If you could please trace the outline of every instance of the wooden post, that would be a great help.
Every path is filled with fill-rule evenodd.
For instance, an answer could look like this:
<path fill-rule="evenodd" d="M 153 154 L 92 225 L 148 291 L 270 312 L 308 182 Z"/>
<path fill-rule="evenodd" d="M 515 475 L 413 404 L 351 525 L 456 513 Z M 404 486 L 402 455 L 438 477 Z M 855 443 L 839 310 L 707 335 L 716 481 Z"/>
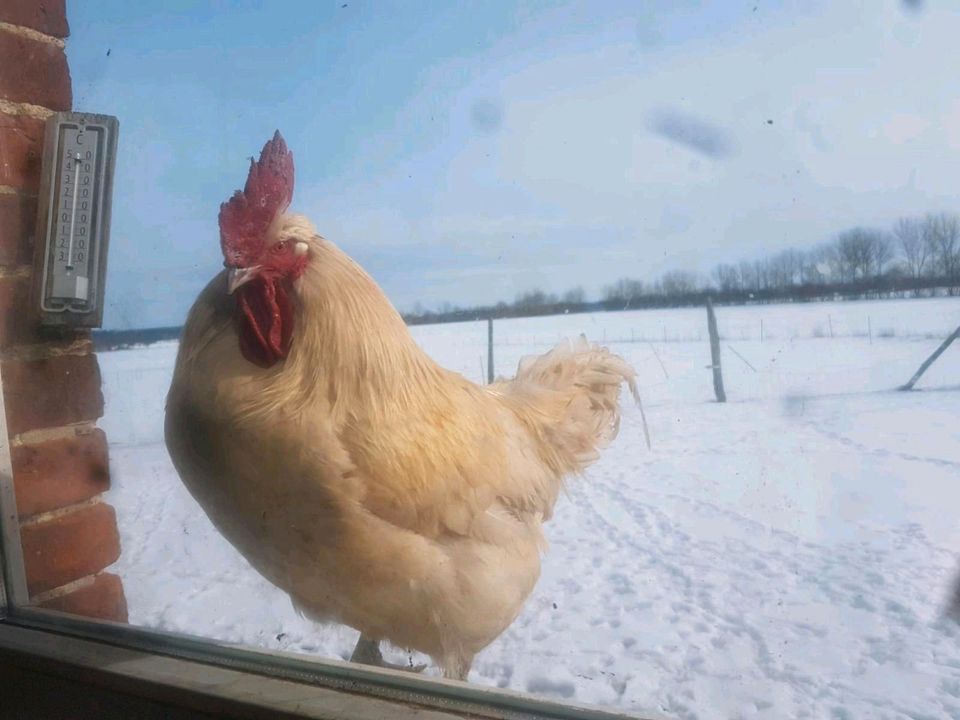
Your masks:
<path fill-rule="evenodd" d="M 872 325 L 870 316 L 868 316 L 868 335 L 870 344 L 872 344 Z"/>
<path fill-rule="evenodd" d="M 487 378 L 488 384 L 492 384 L 494 381 L 494 358 L 493 335 L 493 317 L 488 318 L 488 347 L 487 370 Z"/>
<path fill-rule="evenodd" d="M 951 595 L 949 596 L 945 614 L 949 618 L 960 624 L 960 574 L 958 574 L 954 581 Z"/>
<path fill-rule="evenodd" d="M 944 340 L 944 341 L 924 362 L 910 380 L 910 381 L 898 389 L 905 391 L 911 390 L 920 378 L 933 363 L 946 349 L 950 344 L 960 336 L 960 326 Z"/>
<path fill-rule="evenodd" d="M 832 319 L 831 315 L 828 314 L 828 320 L 830 335 L 831 339 L 834 339 L 834 335 L 832 323 Z"/>
<path fill-rule="evenodd" d="M 719 335 L 712 300 L 708 296 L 707 301 L 708 331 L 709 329 L 713 377 L 714 386 L 717 402 L 724 403 L 726 398 L 722 376 Z"/>
<path fill-rule="evenodd" d="M 762 318 L 760 320 L 760 342 L 762 343 L 764 340 L 764 322 Z"/>

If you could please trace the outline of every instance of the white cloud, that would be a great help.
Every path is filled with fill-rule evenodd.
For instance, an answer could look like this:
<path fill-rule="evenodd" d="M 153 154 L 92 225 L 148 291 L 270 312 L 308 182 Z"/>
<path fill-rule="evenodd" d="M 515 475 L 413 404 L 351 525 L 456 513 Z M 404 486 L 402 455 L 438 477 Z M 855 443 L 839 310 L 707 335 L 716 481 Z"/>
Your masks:
<path fill-rule="evenodd" d="M 895 114 L 888 119 L 881 128 L 883 138 L 895 145 L 903 145 L 920 138 L 930 126 L 930 122 L 926 119 L 915 114 Z"/>

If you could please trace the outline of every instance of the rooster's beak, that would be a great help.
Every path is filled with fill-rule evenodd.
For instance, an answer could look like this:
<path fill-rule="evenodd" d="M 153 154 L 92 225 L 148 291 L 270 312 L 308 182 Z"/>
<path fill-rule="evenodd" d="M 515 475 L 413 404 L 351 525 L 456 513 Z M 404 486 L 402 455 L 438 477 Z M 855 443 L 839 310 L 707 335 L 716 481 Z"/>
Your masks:
<path fill-rule="evenodd" d="M 227 277 L 228 283 L 228 293 L 232 294 L 240 287 L 256 277 L 261 269 L 259 265 L 245 268 L 229 268 Z"/>

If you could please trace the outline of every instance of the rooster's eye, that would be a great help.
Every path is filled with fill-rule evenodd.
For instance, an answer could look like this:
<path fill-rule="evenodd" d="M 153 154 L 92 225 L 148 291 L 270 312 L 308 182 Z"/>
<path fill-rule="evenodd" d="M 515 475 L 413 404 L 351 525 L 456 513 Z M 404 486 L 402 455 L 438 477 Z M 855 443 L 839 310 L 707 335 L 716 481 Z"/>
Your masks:
<path fill-rule="evenodd" d="M 276 253 L 281 253 L 286 251 L 288 246 L 287 241 L 280 241 L 273 246 L 272 251 Z"/>

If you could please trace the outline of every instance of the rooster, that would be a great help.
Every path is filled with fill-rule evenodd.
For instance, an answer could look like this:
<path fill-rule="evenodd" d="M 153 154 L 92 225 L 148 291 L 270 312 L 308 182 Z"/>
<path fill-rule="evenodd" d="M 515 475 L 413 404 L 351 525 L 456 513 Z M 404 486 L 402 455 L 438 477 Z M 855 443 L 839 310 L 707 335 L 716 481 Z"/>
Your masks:
<path fill-rule="evenodd" d="M 211 280 L 188 313 L 166 406 L 165 440 L 178 474 L 216 527 L 265 579 L 287 592 L 298 611 L 316 621 L 343 623 L 361 632 L 352 660 L 383 666 L 380 641 L 427 653 L 448 678 L 465 679 L 475 656 L 514 621 L 539 577 L 544 522 L 550 518 L 565 477 L 583 471 L 618 431 L 620 386 L 625 383 L 638 401 L 634 371 L 623 359 L 581 338 L 521 362 L 516 378 L 481 387 L 436 365 L 415 343 L 403 321 L 374 280 L 333 243 L 318 235 L 306 217 L 287 213 L 294 186 L 293 158 L 278 131 L 251 165 L 245 187 L 220 207 L 219 222 L 225 269 Z"/>

